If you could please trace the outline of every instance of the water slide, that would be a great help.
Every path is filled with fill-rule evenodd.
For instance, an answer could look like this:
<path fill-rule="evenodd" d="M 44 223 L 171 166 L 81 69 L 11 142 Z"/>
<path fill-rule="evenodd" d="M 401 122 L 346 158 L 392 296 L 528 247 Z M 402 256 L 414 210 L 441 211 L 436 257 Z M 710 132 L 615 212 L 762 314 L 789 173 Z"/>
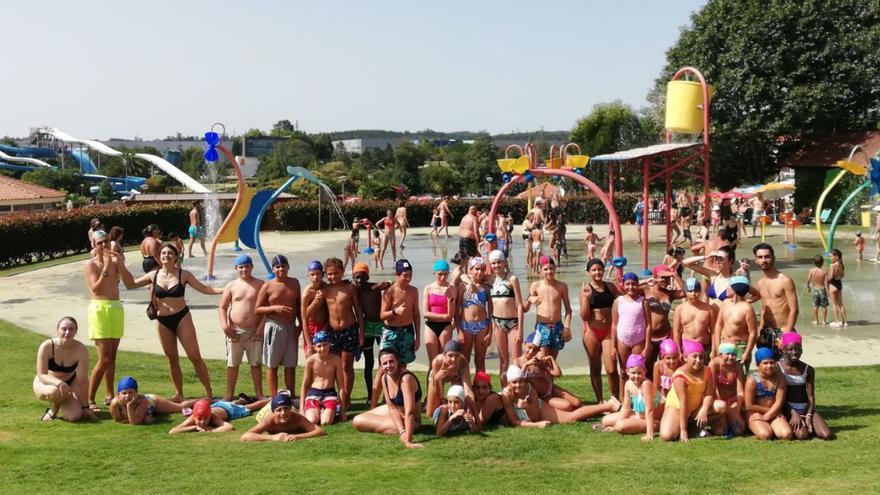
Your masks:
<path fill-rule="evenodd" d="M 42 158 L 54 158 L 56 154 L 55 150 L 51 148 L 35 147 L 24 147 L 12 146 L 4 144 L 0 144 L 0 152 L 1 152 L 19 157 Z"/>
<path fill-rule="evenodd" d="M 2 149 L 0 149 L 0 159 L 9 162 L 13 162 L 26 163 L 49 168 L 53 169 L 57 167 L 55 167 L 41 160 L 34 158 L 14 156 L 9 155 Z M 6 148 L 13 148 L 11 147 L 3 147 Z"/>
<path fill-rule="evenodd" d="M 70 153 L 74 159 L 80 166 L 81 172 L 87 174 L 99 174 L 97 167 L 91 159 L 89 155 L 85 150 L 79 149 L 71 149 Z"/>
<path fill-rule="evenodd" d="M 198 193 L 209 194 L 210 190 L 161 157 L 144 153 L 136 153 L 134 156 L 148 162 L 162 170 L 188 188 L 194 192 Z M 56 128 L 46 128 L 41 131 L 62 141 L 68 143 L 75 143 L 82 144 L 95 151 L 108 156 L 122 156 L 123 153 L 97 141 L 91 140 L 80 140 Z"/>

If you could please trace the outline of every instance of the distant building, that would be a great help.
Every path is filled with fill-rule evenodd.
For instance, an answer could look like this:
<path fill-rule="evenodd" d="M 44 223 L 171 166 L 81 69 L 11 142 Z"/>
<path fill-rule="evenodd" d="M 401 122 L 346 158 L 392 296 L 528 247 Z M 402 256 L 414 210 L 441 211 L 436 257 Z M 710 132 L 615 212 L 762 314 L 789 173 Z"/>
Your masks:
<path fill-rule="evenodd" d="M 338 149 L 340 145 L 344 148 L 346 152 L 351 153 L 363 154 L 367 149 L 384 149 L 389 146 L 396 149 L 404 139 L 399 138 L 355 138 L 357 139 L 336 140 L 331 142 L 334 149 Z"/>
<path fill-rule="evenodd" d="M 64 192 L 24 182 L 13 178 L 0 175 L 0 215 L 6 215 L 14 212 L 56 210 L 66 197 Z"/>

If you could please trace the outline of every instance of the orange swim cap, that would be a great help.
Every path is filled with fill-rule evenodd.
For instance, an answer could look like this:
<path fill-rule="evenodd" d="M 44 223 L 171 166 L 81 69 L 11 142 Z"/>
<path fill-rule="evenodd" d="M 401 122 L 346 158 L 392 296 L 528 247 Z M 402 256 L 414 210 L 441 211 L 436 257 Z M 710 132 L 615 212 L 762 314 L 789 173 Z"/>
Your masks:
<path fill-rule="evenodd" d="M 369 267 L 366 263 L 362 262 L 358 262 L 354 264 L 353 271 L 352 273 L 359 273 L 363 272 L 364 273 L 369 274 Z"/>
<path fill-rule="evenodd" d="M 203 399 L 198 401 L 193 405 L 192 411 L 192 416 L 198 418 L 205 418 L 211 416 L 211 405 L 207 400 Z"/>

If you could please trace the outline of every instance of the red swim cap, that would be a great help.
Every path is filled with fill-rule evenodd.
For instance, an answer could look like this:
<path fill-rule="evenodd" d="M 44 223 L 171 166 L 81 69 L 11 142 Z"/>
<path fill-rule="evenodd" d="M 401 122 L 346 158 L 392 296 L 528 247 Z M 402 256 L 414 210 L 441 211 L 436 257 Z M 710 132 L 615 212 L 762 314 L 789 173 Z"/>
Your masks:
<path fill-rule="evenodd" d="M 192 416 L 194 417 L 201 418 L 205 418 L 211 416 L 211 405 L 207 400 L 203 399 L 196 402 L 193 406 L 192 411 L 193 409 Z"/>
<path fill-rule="evenodd" d="M 482 371 L 477 371 L 474 376 L 473 381 L 474 384 L 482 382 L 491 385 L 491 378 L 486 372 Z"/>

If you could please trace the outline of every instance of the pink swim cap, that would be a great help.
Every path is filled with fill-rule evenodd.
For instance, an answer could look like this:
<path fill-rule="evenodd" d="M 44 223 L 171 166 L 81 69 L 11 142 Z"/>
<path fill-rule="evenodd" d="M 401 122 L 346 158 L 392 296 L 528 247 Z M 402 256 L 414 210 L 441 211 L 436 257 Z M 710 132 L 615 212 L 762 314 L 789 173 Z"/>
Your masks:
<path fill-rule="evenodd" d="M 667 338 L 661 341 L 660 346 L 660 356 L 663 357 L 674 354 L 679 354 L 680 350 L 677 343 L 673 339 Z"/>
<path fill-rule="evenodd" d="M 211 405 L 206 399 L 201 399 L 194 404 L 192 410 L 192 416 L 199 418 L 205 418 L 210 417 L 211 413 Z"/>
<path fill-rule="evenodd" d="M 635 354 L 630 354 L 627 360 L 626 365 L 626 369 L 633 368 L 641 368 L 646 370 L 646 363 L 644 357 L 640 354 L 633 353 Z"/>
<path fill-rule="evenodd" d="M 683 355 L 689 355 L 697 353 L 704 353 L 704 346 L 699 342 L 692 340 L 684 339 L 682 347 L 683 347 Z"/>
<path fill-rule="evenodd" d="M 789 332 L 787 333 L 783 333 L 781 337 L 781 345 L 783 348 L 793 344 L 802 344 L 802 336 L 795 332 Z"/>

